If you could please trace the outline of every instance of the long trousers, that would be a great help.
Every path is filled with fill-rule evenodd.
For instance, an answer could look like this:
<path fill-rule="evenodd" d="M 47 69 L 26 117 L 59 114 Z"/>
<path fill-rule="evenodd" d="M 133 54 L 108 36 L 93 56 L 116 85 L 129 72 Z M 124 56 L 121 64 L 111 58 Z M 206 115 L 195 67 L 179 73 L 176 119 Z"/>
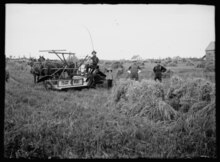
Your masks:
<path fill-rule="evenodd" d="M 107 87 L 109 90 L 112 86 L 112 80 L 108 79 L 107 82 Z"/>
<path fill-rule="evenodd" d="M 162 77 L 160 76 L 155 76 L 154 80 L 156 81 L 158 79 L 161 83 L 162 81 Z"/>
<path fill-rule="evenodd" d="M 137 73 L 131 73 L 130 76 L 131 79 L 134 80 L 138 81 L 139 78 Z"/>

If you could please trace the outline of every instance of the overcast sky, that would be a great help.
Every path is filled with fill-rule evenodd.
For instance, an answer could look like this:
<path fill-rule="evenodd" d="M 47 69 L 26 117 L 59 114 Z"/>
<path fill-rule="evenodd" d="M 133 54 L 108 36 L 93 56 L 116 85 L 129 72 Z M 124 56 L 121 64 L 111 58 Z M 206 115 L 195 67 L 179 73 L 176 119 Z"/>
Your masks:
<path fill-rule="evenodd" d="M 86 5 L 80 4 L 6 4 L 6 22 L 5 53 L 7 57 L 11 55 L 17 57 L 28 56 L 37 57 L 42 54 L 47 58 L 56 58 L 50 56 L 53 54 L 41 53 L 38 50 L 64 49 L 70 52 L 74 52 L 79 57 L 83 57 L 92 52 L 93 48 L 97 51 L 97 56 L 101 59 L 129 59 L 134 55 L 140 55 L 143 59 L 150 58 L 161 58 L 178 56 L 183 57 L 202 57 L 205 53 L 205 49 L 211 41 L 215 41 L 215 7 L 207 5 L 163 5 L 131 4 L 127 5 L 123 4 L 113 5 L 103 4 L 105 5 L 97 4 Z"/>

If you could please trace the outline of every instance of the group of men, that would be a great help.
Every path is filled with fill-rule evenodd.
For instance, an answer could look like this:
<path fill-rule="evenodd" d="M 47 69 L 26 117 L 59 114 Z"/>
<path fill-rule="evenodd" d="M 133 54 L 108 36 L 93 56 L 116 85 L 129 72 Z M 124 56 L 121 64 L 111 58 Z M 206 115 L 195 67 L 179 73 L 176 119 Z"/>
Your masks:
<path fill-rule="evenodd" d="M 128 72 L 130 75 L 130 79 L 138 81 L 139 79 L 139 74 L 141 71 L 141 69 L 139 65 L 138 65 L 136 60 L 133 60 L 133 64 L 128 68 Z M 166 70 L 166 68 L 159 63 L 161 63 L 160 61 L 156 61 L 157 65 L 153 68 L 153 71 L 155 75 L 154 79 L 155 81 L 160 80 L 158 81 L 162 82 L 162 72 L 163 74 Z M 96 51 L 93 51 L 92 53 L 92 57 L 89 58 L 93 61 L 92 62 L 91 64 L 86 65 L 86 71 L 88 74 L 89 67 L 92 71 L 93 70 L 98 67 L 99 58 L 96 55 Z M 110 88 L 112 87 L 112 83 L 113 77 L 112 70 L 113 69 L 109 68 L 105 70 L 107 83 L 109 89 Z"/>
<path fill-rule="evenodd" d="M 141 72 L 141 69 L 139 65 L 138 65 L 136 60 L 133 60 L 134 63 L 129 67 L 128 72 L 129 74 L 130 72 L 130 78 L 137 81 L 139 80 L 138 74 Z M 155 75 L 154 79 L 155 81 L 160 80 L 158 81 L 162 82 L 162 72 L 163 74 L 166 70 L 166 68 L 160 64 L 162 62 L 158 61 L 156 61 L 154 62 L 158 64 L 153 68 L 153 71 Z"/>

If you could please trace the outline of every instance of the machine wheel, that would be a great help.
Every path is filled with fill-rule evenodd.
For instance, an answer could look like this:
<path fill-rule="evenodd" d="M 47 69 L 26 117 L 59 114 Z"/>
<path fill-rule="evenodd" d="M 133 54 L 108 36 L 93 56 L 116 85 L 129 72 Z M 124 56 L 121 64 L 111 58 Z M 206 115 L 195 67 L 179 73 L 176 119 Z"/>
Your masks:
<path fill-rule="evenodd" d="M 48 90 L 54 89 L 53 88 L 53 86 L 51 82 L 49 81 L 45 81 L 44 84 L 45 89 Z"/>

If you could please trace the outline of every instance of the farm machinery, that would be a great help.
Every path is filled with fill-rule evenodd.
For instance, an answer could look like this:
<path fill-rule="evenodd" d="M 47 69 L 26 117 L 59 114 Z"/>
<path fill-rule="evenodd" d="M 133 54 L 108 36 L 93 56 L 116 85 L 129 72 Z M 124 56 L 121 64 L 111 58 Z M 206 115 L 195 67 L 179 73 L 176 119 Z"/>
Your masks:
<path fill-rule="evenodd" d="M 83 59 L 80 61 L 75 63 L 73 68 L 72 66 L 71 68 L 69 61 L 68 63 L 65 57 L 65 56 L 69 55 L 70 58 L 72 56 L 70 55 L 75 55 L 75 53 L 67 52 L 62 52 L 66 50 L 42 50 L 39 52 L 47 52 L 50 54 L 55 54 L 60 59 L 62 63 L 62 67 L 50 68 L 55 71 L 51 74 L 42 76 L 41 75 L 37 82 L 43 82 L 44 85 L 47 90 L 60 90 L 75 89 L 88 88 L 92 88 L 96 87 L 97 84 L 103 84 L 105 79 L 106 75 L 100 71 L 98 67 L 94 69 L 89 69 L 87 73 L 86 73 L 84 68 L 83 67 L 85 66 L 85 62 L 89 59 L 88 55 Z M 67 73 L 70 72 L 72 73 Z"/>

